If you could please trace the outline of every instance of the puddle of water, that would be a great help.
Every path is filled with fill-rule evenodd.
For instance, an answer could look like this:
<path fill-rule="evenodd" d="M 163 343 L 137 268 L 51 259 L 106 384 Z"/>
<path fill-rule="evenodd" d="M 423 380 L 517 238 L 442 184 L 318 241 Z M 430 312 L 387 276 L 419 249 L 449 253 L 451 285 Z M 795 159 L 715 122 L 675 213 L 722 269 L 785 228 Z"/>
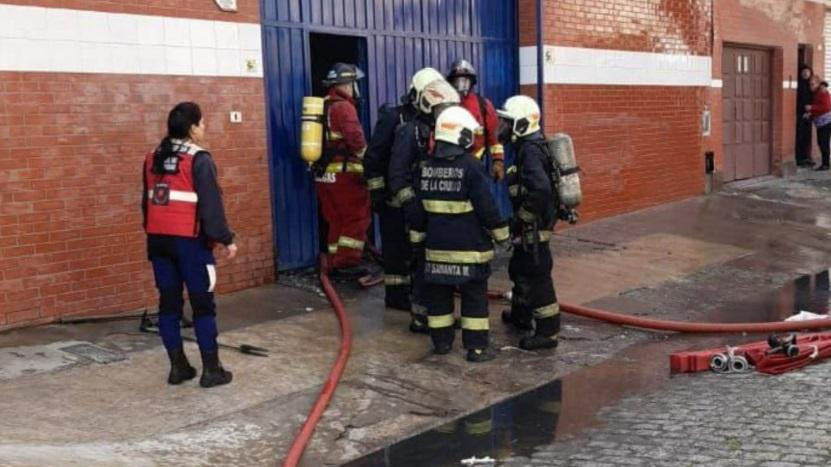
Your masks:
<path fill-rule="evenodd" d="M 626 397 L 659 389 L 671 378 L 688 378 L 696 375 L 670 375 L 668 367 L 669 354 L 679 351 L 710 348 L 762 339 L 765 336 L 717 336 L 674 335 L 666 337 L 659 336 L 626 349 L 615 357 L 593 366 L 582 369 L 534 389 L 510 398 L 467 416 L 391 445 L 344 465 L 348 467 L 391 466 L 401 467 L 430 466 L 460 466 L 462 459 L 490 457 L 498 462 L 509 457 L 530 457 L 538 446 L 548 445 L 564 439 L 577 437 L 586 430 L 603 424 L 597 417 L 599 411 Z M 802 276 L 757 301 L 736 304 L 710 316 L 713 321 L 777 321 L 803 310 L 826 315 L 829 310 L 829 270 L 812 275 Z"/>

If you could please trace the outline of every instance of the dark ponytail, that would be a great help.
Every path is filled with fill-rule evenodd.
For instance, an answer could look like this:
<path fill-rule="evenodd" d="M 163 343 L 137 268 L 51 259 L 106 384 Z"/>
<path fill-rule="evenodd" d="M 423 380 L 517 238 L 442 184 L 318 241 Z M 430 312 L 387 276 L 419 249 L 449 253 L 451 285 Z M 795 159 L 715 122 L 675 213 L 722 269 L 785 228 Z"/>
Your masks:
<path fill-rule="evenodd" d="M 173 147 L 172 139 L 187 139 L 190 134 L 190 130 L 193 125 L 198 125 L 202 119 L 202 114 L 201 110 L 197 104 L 192 102 L 183 102 L 176 105 L 170 112 L 168 116 L 167 125 L 168 130 L 166 136 L 161 142 L 154 155 L 152 172 L 156 174 L 165 174 L 164 161 L 171 157 L 176 156 Z"/>

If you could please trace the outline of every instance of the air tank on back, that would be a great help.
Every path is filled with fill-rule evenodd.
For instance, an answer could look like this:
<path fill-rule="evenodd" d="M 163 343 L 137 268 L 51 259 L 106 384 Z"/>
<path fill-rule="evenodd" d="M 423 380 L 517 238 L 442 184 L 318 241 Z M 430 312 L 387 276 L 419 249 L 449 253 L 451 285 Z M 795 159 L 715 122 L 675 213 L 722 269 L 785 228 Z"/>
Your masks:
<path fill-rule="evenodd" d="M 564 133 L 556 133 L 552 138 L 547 141 L 549 149 L 557 164 L 559 169 L 559 179 L 557 185 L 558 196 L 561 203 L 566 207 L 570 209 L 574 209 L 578 207 L 582 200 L 582 193 L 579 175 L 579 168 L 577 163 L 572 140 L 570 136 Z"/>

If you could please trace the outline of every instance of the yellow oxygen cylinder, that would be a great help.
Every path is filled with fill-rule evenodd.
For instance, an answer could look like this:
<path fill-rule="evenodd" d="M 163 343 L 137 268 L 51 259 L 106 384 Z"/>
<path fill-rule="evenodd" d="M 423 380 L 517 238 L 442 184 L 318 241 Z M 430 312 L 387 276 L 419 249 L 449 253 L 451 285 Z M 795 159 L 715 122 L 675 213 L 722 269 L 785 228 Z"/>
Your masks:
<path fill-rule="evenodd" d="M 311 164 L 319 160 L 323 152 L 324 106 L 324 99 L 320 97 L 308 96 L 303 98 L 302 104 L 301 147 L 301 155 L 304 161 Z"/>

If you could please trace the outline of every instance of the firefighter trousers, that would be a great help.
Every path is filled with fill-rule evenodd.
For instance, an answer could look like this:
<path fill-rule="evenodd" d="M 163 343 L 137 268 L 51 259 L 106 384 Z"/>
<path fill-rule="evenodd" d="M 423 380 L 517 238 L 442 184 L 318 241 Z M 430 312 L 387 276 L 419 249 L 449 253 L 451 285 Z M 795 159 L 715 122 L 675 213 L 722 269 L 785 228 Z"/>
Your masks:
<path fill-rule="evenodd" d="M 452 345 L 455 336 L 454 327 L 454 293 L 458 286 L 461 296 L 461 321 L 463 345 L 465 349 L 485 349 L 488 344 L 489 329 L 487 287 L 487 280 L 472 280 L 459 285 L 447 284 L 425 283 L 424 294 L 427 300 L 428 316 L 428 322 L 434 346 L 438 347 Z"/>
<path fill-rule="evenodd" d="M 361 262 L 368 229 L 371 223 L 369 193 L 363 181 L 361 173 L 341 172 L 339 173 L 327 173 L 316 181 L 316 190 L 322 215 L 328 226 L 327 238 L 328 248 L 328 263 L 330 268 L 334 269 L 358 266 Z"/>
<path fill-rule="evenodd" d="M 414 239 L 411 232 L 412 249 L 411 284 L 411 317 L 413 321 L 425 324 L 427 323 L 427 303 L 425 299 L 425 284 L 424 280 L 425 252 L 423 239 Z"/>
<path fill-rule="evenodd" d="M 379 214 L 382 245 L 382 255 L 384 268 L 385 300 L 387 306 L 406 310 L 410 310 L 410 300 L 411 280 L 410 273 L 412 250 L 402 208 L 385 205 Z"/>
<path fill-rule="evenodd" d="M 215 351 L 217 347 L 216 305 L 214 299 L 214 288 L 216 283 L 215 262 L 212 251 L 202 239 L 155 235 L 149 235 L 148 240 L 149 258 L 153 267 L 155 281 L 159 292 L 159 333 L 166 349 L 171 350 L 182 347 L 181 326 L 184 305 L 183 292 L 186 285 L 193 314 L 194 329 L 199 347 L 202 352 Z"/>
<path fill-rule="evenodd" d="M 522 245 L 515 245 L 509 265 L 509 277 L 513 283 L 511 313 L 512 319 L 519 323 L 530 324 L 533 318 L 537 335 L 548 337 L 558 335 L 560 328 L 560 318 L 559 307 L 551 273 L 553 266 L 552 253 L 548 242 L 538 242 L 537 247 L 537 261 L 534 260 L 533 244 L 528 246 L 528 252 Z"/>

